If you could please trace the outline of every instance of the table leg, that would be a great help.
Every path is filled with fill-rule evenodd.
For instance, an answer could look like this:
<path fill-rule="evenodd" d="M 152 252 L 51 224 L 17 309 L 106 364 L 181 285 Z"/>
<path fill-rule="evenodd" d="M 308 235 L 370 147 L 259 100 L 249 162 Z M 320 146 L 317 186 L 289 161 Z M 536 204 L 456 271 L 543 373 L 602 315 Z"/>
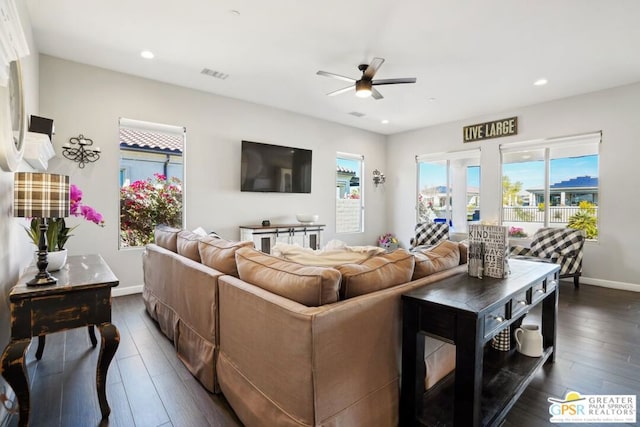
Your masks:
<path fill-rule="evenodd" d="M 41 335 L 39 336 L 38 337 L 38 345 L 37 350 L 35 355 L 37 360 L 41 360 L 43 353 L 46 341 L 45 339 L 45 335 Z"/>
<path fill-rule="evenodd" d="M 97 345 L 97 338 L 96 338 L 94 325 L 89 325 L 88 327 L 88 331 L 91 342 L 93 347 L 95 348 Z"/>
<path fill-rule="evenodd" d="M 98 326 L 101 336 L 101 345 L 96 374 L 96 382 L 98 398 L 103 419 L 108 417 L 111 411 L 106 398 L 106 383 L 108 367 L 118 347 L 120 338 L 118 330 L 114 324 L 106 323 Z"/>
<path fill-rule="evenodd" d="M 546 296 L 542 303 L 542 325 L 543 347 L 546 348 L 553 345 L 553 351 L 545 363 L 554 363 L 556 354 L 556 329 L 557 313 L 559 289 L 557 285 L 551 294 Z"/>
<path fill-rule="evenodd" d="M 2 355 L 1 363 L 2 375 L 14 391 L 17 397 L 19 408 L 19 419 L 18 423 L 19 427 L 28 426 L 29 419 L 30 401 L 26 367 L 25 364 L 25 352 L 31 340 L 32 339 L 21 339 L 23 340 L 11 341 L 6 347 Z"/>
<path fill-rule="evenodd" d="M 424 361 L 424 343 L 425 339 L 424 335 L 418 333 L 419 327 L 419 306 L 406 302 L 403 305 L 402 383 L 401 388 L 400 411 L 400 426 L 407 426 L 419 425 L 418 418 L 421 416 L 423 408 L 423 396 L 425 392 L 424 381 L 426 373 L 426 369 Z"/>
<path fill-rule="evenodd" d="M 466 318 L 458 315 L 456 333 L 456 361 L 454 395 L 454 426 L 481 426 L 481 398 L 483 371 L 483 348 L 479 320 L 475 317 Z"/>

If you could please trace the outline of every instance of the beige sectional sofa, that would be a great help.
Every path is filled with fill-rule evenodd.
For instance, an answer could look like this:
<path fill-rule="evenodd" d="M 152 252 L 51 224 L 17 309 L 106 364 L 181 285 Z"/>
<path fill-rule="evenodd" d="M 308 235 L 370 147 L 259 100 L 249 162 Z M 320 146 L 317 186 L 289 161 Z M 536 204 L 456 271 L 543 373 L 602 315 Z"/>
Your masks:
<path fill-rule="evenodd" d="M 143 273 L 144 277 L 143 300 L 147 311 L 158 323 L 163 333 L 173 341 L 178 356 L 190 372 L 211 392 L 217 392 L 216 365 L 219 338 L 218 305 L 218 279 L 226 274 L 237 274 L 234 253 L 240 247 L 254 245 L 246 242 L 230 242 L 212 237 L 202 237 L 190 232 L 167 228 L 161 228 L 155 231 L 155 244 L 147 245 L 143 254 Z"/>
<path fill-rule="evenodd" d="M 219 246 L 226 246 L 235 258 L 236 274 L 224 273 L 181 256 L 178 244 L 175 253 L 163 247 L 163 236 L 159 236 L 158 245 L 149 245 L 144 257 L 145 284 L 143 297 L 148 311 L 157 320 L 164 333 L 174 340 L 179 357 L 208 390 L 222 392 L 242 422 L 248 426 L 276 425 L 281 426 L 394 426 L 398 424 L 402 329 L 401 294 L 452 275 L 465 273 L 466 251 L 461 256 L 459 243 L 445 242 L 426 254 L 413 254 L 401 249 L 389 254 L 379 255 L 359 263 L 325 267 L 302 265 L 264 254 L 252 248 L 220 240 Z M 425 384 L 429 388 L 455 367 L 455 347 L 432 339 L 427 339 Z M 203 255 L 207 248 L 200 241 L 199 246 Z"/>

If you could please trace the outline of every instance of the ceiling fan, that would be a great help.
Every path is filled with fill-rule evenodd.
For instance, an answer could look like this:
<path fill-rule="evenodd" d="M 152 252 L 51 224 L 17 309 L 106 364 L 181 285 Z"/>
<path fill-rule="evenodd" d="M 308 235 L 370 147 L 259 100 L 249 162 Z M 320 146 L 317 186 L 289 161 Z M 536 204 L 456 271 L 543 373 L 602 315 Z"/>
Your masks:
<path fill-rule="evenodd" d="M 377 100 L 384 98 L 373 86 L 395 84 L 415 83 L 417 78 L 406 78 L 384 79 L 373 80 L 374 76 L 385 60 L 382 58 L 373 58 L 370 64 L 362 64 L 358 65 L 358 69 L 362 72 L 362 77 L 358 80 L 340 75 L 324 71 L 318 71 L 317 75 L 325 76 L 352 83 L 354 84 L 344 88 L 328 93 L 327 96 L 335 96 L 349 91 L 355 89 L 356 96 L 364 98 L 371 96 Z"/>

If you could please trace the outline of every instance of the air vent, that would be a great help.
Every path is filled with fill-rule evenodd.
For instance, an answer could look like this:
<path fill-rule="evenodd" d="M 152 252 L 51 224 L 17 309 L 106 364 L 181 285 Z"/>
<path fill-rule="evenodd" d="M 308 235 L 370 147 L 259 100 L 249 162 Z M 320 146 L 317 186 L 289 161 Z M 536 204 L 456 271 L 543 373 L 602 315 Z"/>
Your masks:
<path fill-rule="evenodd" d="M 366 115 L 363 113 L 358 112 L 354 111 L 355 112 L 351 112 L 347 114 L 357 117 L 362 117 Z"/>
<path fill-rule="evenodd" d="M 230 75 L 224 73 L 206 68 L 202 68 L 201 74 L 207 75 L 216 78 L 223 80 L 225 80 Z"/>

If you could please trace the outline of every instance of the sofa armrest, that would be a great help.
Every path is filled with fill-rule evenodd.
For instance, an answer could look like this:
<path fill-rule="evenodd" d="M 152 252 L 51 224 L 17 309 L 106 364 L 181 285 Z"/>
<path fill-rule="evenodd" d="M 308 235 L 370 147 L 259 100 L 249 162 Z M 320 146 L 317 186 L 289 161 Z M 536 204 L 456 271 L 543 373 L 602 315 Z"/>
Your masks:
<path fill-rule="evenodd" d="M 367 425 L 363 420 L 369 419 L 368 425 L 397 425 L 401 326 L 400 297 L 392 292 L 382 291 L 318 307 L 307 307 L 271 293 L 233 277 L 225 276 L 220 279 L 220 352 L 218 364 L 219 381 L 223 392 L 242 421 L 247 425 L 258 424 L 266 418 L 274 425 L 290 425 L 294 421 L 306 425 L 332 424 L 331 419 L 339 419 L 341 423 Z"/>
<path fill-rule="evenodd" d="M 313 395 L 312 334 L 312 315 L 323 308 L 319 307 L 310 308 L 272 293 L 231 276 L 223 276 L 219 282 L 220 311 L 220 349 L 217 367 L 220 386 L 224 394 L 236 413 L 245 425 L 263 425 L 266 418 L 273 425 L 314 425 Z"/>

